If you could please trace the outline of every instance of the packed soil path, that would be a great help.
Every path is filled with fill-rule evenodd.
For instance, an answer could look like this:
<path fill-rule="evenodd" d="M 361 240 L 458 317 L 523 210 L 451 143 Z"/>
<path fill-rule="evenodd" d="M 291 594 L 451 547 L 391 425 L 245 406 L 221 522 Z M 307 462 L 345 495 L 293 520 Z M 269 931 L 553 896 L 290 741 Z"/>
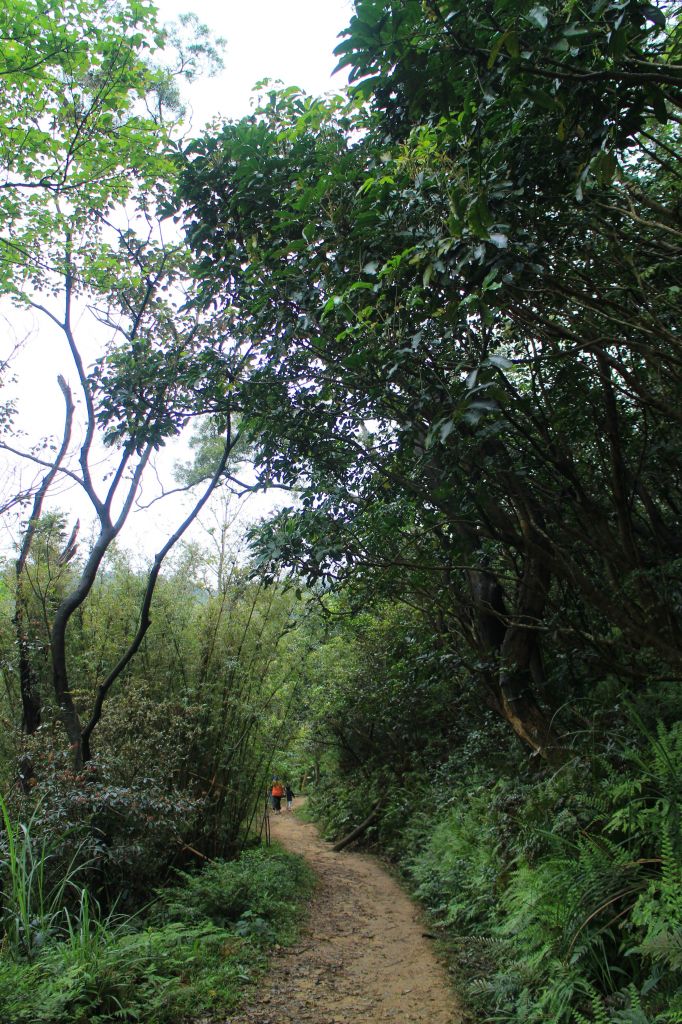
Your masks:
<path fill-rule="evenodd" d="M 225 1024 L 428 1024 L 458 1024 L 462 1019 L 444 969 L 435 956 L 418 909 L 374 857 L 351 852 L 333 853 L 331 845 L 321 840 L 314 826 L 300 821 L 294 814 L 270 815 L 272 836 L 290 851 L 304 856 L 319 878 L 306 926 L 297 946 L 276 951 L 268 977 L 264 978 L 251 1004 Z"/>

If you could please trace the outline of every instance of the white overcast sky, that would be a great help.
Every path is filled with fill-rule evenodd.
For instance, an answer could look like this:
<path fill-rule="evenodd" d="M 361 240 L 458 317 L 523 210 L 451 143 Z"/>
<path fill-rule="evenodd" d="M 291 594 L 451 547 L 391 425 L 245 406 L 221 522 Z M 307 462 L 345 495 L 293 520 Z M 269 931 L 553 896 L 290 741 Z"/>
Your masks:
<path fill-rule="evenodd" d="M 337 60 L 332 54 L 341 30 L 347 26 L 352 13 L 352 0 L 193 0 L 156 0 L 161 22 L 173 21 L 179 14 L 191 11 L 208 26 L 215 38 L 225 38 L 224 69 L 217 77 L 201 80 L 183 91 L 193 134 L 198 134 L 205 125 L 216 117 L 237 118 L 249 112 L 254 83 L 267 77 L 317 94 L 344 87 L 345 75 L 331 76 Z M 20 338 L 33 331 L 14 367 L 19 378 L 16 390 L 19 400 L 19 427 L 25 430 L 28 438 L 60 434 L 63 405 L 55 380 L 59 371 L 75 384 L 73 368 L 69 363 L 60 334 L 36 317 L 30 322 L 5 306 L 2 311 L 10 323 L 0 338 L 1 356 L 11 347 L 13 335 Z M 180 501 L 156 504 L 153 511 L 133 513 L 120 538 L 120 543 L 146 559 L 156 550 L 183 517 Z M 79 516 L 86 536 L 91 517 L 75 486 L 64 481 L 57 486 L 51 503 L 66 511 L 72 520 Z M 7 552 L 17 542 L 17 522 L 7 518 L 0 536 L 0 548 Z M 248 503 L 241 521 L 263 515 L 270 503 L 262 498 Z M 7 481 L 7 467 L 0 466 L 0 484 Z M 169 453 L 162 461 L 167 471 L 173 460 Z M 201 532 L 194 531 L 195 539 L 201 539 Z"/>
<path fill-rule="evenodd" d="M 345 79 L 341 74 L 330 78 L 337 61 L 333 54 L 339 32 L 348 25 L 352 12 L 351 0 L 221 0 L 196 0 L 192 4 L 179 0 L 156 0 L 161 20 L 172 20 L 189 9 L 219 37 L 226 39 L 225 71 L 218 77 L 198 83 L 190 92 L 194 126 L 199 127 L 215 116 L 238 117 L 249 112 L 253 84 L 264 78 L 280 79 L 287 85 L 297 85 L 309 92 L 318 93 L 343 86 Z"/>

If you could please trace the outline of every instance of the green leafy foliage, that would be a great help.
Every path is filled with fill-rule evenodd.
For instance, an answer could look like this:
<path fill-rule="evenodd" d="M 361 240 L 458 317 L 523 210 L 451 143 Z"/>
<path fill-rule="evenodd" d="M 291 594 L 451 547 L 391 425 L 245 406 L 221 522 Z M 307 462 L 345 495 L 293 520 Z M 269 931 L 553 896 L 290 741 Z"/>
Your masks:
<path fill-rule="evenodd" d="M 673 428 L 680 387 L 675 338 L 680 252 L 675 208 L 678 155 L 668 118 L 680 100 L 677 17 L 655 7 L 601 3 L 590 9 L 499 2 L 483 12 L 444 0 L 399 2 L 360 0 L 337 53 L 351 74 L 351 96 L 317 100 L 292 89 L 270 90 L 252 115 L 214 130 L 185 147 L 179 202 L 199 265 L 203 301 L 234 312 L 233 330 L 258 353 L 240 395 L 262 479 L 297 489 L 302 500 L 257 531 L 255 541 L 263 566 L 273 574 L 284 565 L 325 586 L 361 581 L 372 597 L 397 597 L 419 606 L 466 662 L 475 663 L 484 700 L 493 691 L 500 711 L 524 742 L 550 760 L 560 743 L 544 700 L 560 707 L 581 691 L 548 693 L 540 676 L 540 648 L 569 660 L 580 650 L 602 676 L 608 664 L 623 681 L 633 672 L 645 680 L 654 658 L 676 673 L 678 556 L 670 489 L 678 452 Z"/>
<path fill-rule="evenodd" d="M 311 892 L 314 876 L 303 860 L 276 848 L 261 848 L 244 852 L 237 861 L 226 862 L 218 861 L 208 863 L 199 875 L 180 874 L 180 884 L 160 890 L 155 913 L 171 920 L 189 924 L 205 919 L 222 928 L 233 927 L 237 934 L 257 940 L 262 938 L 281 941 L 292 922 L 291 902 L 292 894 L 302 901 Z"/>
<path fill-rule="evenodd" d="M 679 725 L 648 734 L 635 714 L 623 746 L 609 756 L 601 754 L 592 774 L 588 758 L 577 758 L 557 772 L 531 773 L 508 756 L 504 772 L 492 771 L 492 750 L 471 762 L 464 747 L 447 762 L 377 787 L 386 763 L 328 771 L 312 802 L 336 837 L 363 817 L 377 791 L 381 796 L 381 817 L 364 841 L 389 853 L 397 862 L 419 899 L 423 901 L 474 1013 L 510 1024 L 526 1021 L 609 1022 L 674 1020 L 682 995 L 679 949 L 679 788 L 675 783 L 680 764 Z"/>
<path fill-rule="evenodd" d="M 30 822 L 34 850 L 47 849 L 46 880 L 57 885 L 72 859 L 85 866 L 82 880 L 105 908 L 134 909 L 176 868 L 203 856 L 228 856 L 237 853 L 261 826 L 265 785 L 275 760 L 301 726 L 299 709 L 304 654 L 313 643 L 317 627 L 293 592 L 277 587 L 266 588 L 221 548 L 214 557 L 194 546 L 180 556 L 174 572 L 159 582 L 154 619 L 136 667 L 125 675 L 102 723 L 98 753 L 80 771 L 73 768 L 71 752 L 64 749 L 60 723 L 50 693 L 48 672 L 39 678 L 43 703 L 43 724 L 32 737 L 21 737 L 14 698 L 18 681 L 11 624 L 13 609 L 11 598 L 3 606 L 2 634 L 6 689 L 2 698 L 2 713 L 7 723 L 5 756 L 0 765 L 6 790 L 14 784 L 19 756 L 31 764 L 25 785 L 13 787 L 9 801 L 13 821 Z M 103 679 L 136 627 L 144 579 L 121 553 L 111 555 L 94 585 L 91 600 L 78 616 L 69 637 L 68 658 L 79 687 L 73 693 L 83 710 L 93 703 Z M 29 569 L 33 599 L 42 585 L 48 605 L 58 581 L 46 572 L 38 542 Z M 36 651 L 48 643 L 42 619 L 36 616 Z"/>
<path fill-rule="evenodd" d="M 81 900 L 81 913 L 64 943 L 50 943 L 35 962 L 26 966 L 0 957 L 0 1010 L 7 1024 L 82 1022 L 147 1021 L 166 1024 L 200 1013 L 215 1020 L 236 1007 L 247 985 L 254 982 L 265 966 L 266 947 L 293 941 L 302 901 L 310 891 L 311 875 L 296 857 L 272 850 L 247 854 L 238 862 L 210 864 L 201 875 L 183 877 L 183 883 L 163 895 L 163 911 L 154 908 L 164 922 L 145 925 L 139 920 L 99 921 L 84 912 L 88 900 Z M 240 908 L 238 917 L 226 913 L 220 926 L 212 920 L 221 913 L 197 913 L 197 903 L 210 912 L 221 882 L 234 892 L 248 890 L 254 901 L 253 909 Z"/>
<path fill-rule="evenodd" d="M 3 162 L 8 174 L 0 215 L 3 224 L 2 267 L 4 285 L 20 290 L 23 282 L 40 280 L 54 255 L 53 240 L 66 229 L 79 230 L 95 211 L 102 215 L 132 195 L 133 183 L 127 161 L 129 154 L 138 163 L 141 179 L 149 184 L 159 169 L 159 135 L 153 117 L 135 108 L 138 102 L 154 85 L 147 55 L 163 42 L 152 4 L 128 3 L 111 10 L 89 2 L 60 4 L 12 0 L 2 11 L 3 46 L 0 61 L 5 89 L 3 97 Z M 50 210 L 55 218 L 48 231 Z M 15 270 L 19 279 L 12 283 Z"/>

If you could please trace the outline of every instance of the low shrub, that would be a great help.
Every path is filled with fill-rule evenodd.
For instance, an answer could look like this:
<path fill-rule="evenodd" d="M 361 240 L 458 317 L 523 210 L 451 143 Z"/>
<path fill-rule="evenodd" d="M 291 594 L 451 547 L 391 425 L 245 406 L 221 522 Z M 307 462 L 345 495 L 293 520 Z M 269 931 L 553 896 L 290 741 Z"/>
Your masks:
<path fill-rule="evenodd" d="M 295 937 L 304 899 L 312 890 L 313 876 L 301 859 L 275 848 L 250 850 L 237 862 L 210 862 L 198 875 L 181 874 L 175 887 L 161 891 L 143 926 L 138 918 L 125 917 L 98 919 L 86 894 L 81 896 L 78 915 L 68 915 L 65 939 L 47 943 L 31 961 L 20 961 L 0 954 L 0 1020 L 5 1024 L 107 1024 L 145 1020 L 145 1024 L 176 1024 L 181 1020 L 201 1015 L 204 1020 L 222 1020 L 241 1000 L 245 989 L 265 968 L 268 945 L 290 943 Z"/>
<path fill-rule="evenodd" d="M 433 825 L 421 849 L 412 856 L 406 855 L 403 864 L 416 889 L 417 896 L 427 905 L 434 916 L 444 924 L 462 928 L 475 921 L 489 921 L 497 898 L 504 865 L 499 852 L 499 840 L 495 832 L 494 825 L 485 812 L 490 800 L 488 792 L 480 789 L 466 795 L 462 793 L 458 804 L 446 809 Z"/>
<path fill-rule="evenodd" d="M 31 965 L 0 963 L 0 1004 L 4 1024 L 103 1024 L 110 1021 L 144 1021 L 148 1024 L 171 1024 L 188 1015 L 230 1011 L 238 1001 L 245 985 L 262 966 L 262 957 L 248 941 L 204 921 L 200 926 L 186 926 L 175 923 L 133 934 L 123 934 L 101 930 L 86 947 L 66 942 L 52 945 Z"/>
<path fill-rule="evenodd" d="M 296 914 L 292 912 L 292 903 L 304 899 L 312 891 L 313 875 L 303 860 L 273 845 L 269 848 L 261 847 L 245 851 L 237 861 L 210 861 L 198 875 L 178 871 L 179 883 L 158 892 L 159 901 L 154 910 L 156 918 L 191 925 L 206 919 L 219 928 L 235 928 L 243 934 L 263 935 L 281 943 L 286 941 Z"/>

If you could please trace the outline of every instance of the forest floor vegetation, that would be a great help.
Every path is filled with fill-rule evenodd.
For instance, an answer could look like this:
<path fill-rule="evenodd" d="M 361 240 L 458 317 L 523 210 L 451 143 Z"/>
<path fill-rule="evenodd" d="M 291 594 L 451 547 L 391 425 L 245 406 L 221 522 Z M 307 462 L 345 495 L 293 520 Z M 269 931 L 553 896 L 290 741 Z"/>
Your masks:
<path fill-rule="evenodd" d="M 0 1018 L 4 1024 L 100 1024 L 143 1021 L 147 1024 L 179 1024 L 180 1020 L 223 1021 L 266 969 L 269 950 L 294 942 L 304 903 L 313 886 L 313 875 L 300 858 L 275 847 L 248 850 L 236 861 L 210 861 L 199 874 L 179 873 L 175 884 L 157 892 L 155 902 L 138 916 L 99 915 L 83 889 L 74 912 L 64 911 L 61 921 L 52 920 L 50 930 L 30 944 L 14 946 L 6 938 L 0 957 Z M 5 898 L 5 919 L 13 910 Z"/>

